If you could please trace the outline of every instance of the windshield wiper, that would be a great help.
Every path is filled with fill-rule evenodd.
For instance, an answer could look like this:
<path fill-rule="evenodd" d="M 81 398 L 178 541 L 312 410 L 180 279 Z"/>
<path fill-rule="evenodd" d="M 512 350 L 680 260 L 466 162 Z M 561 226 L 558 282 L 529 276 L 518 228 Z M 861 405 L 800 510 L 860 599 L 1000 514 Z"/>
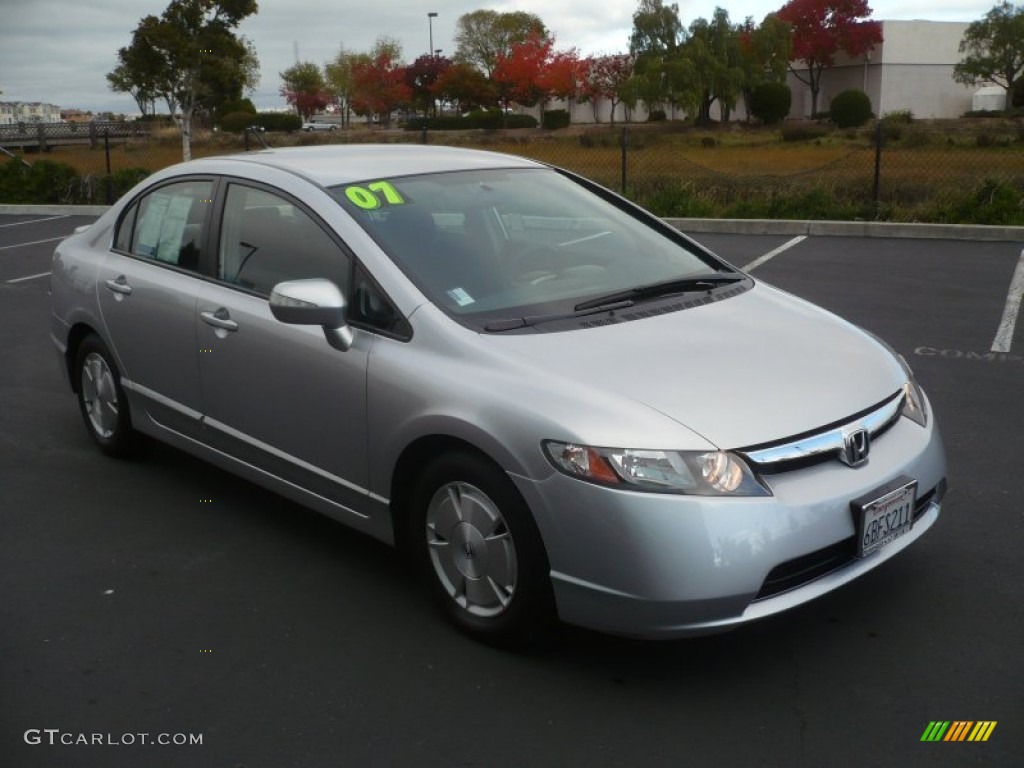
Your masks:
<path fill-rule="evenodd" d="M 728 274 L 710 273 L 659 282 L 607 294 L 577 304 L 574 308 L 577 312 L 604 307 L 608 305 L 654 298 L 694 290 L 710 290 L 719 285 L 738 282 L 744 279 L 744 275 L 733 273 Z"/>
<path fill-rule="evenodd" d="M 497 333 L 529 327 L 548 322 L 578 318 L 582 315 L 593 314 L 599 314 L 621 308 L 626 308 L 632 305 L 632 301 L 623 301 L 619 302 L 607 302 L 598 307 L 580 310 L 578 307 L 571 312 L 521 316 L 493 320 L 484 325 L 483 330 L 489 333 Z"/>

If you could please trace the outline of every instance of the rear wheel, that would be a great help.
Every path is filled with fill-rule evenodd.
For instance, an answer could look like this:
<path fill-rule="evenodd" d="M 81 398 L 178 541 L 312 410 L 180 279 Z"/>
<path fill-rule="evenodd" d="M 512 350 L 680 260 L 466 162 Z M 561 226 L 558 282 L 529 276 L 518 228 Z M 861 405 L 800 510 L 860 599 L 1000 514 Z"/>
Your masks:
<path fill-rule="evenodd" d="M 120 376 L 110 351 L 96 335 L 88 335 L 81 343 L 77 351 L 74 373 L 76 377 L 78 402 L 86 427 L 93 439 L 104 453 L 117 457 L 126 457 L 134 451 L 137 441 L 137 436 L 132 427 L 127 403 L 119 380 Z"/>
<path fill-rule="evenodd" d="M 440 456 L 425 468 L 416 485 L 413 528 L 416 557 L 444 614 L 462 629 L 477 638 L 494 643 L 517 643 L 538 636 L 550 623 L 554 614 L 547 559 L 540 535 L 522 497 L 506 475 L 484 457 L 463 453 Z"/>

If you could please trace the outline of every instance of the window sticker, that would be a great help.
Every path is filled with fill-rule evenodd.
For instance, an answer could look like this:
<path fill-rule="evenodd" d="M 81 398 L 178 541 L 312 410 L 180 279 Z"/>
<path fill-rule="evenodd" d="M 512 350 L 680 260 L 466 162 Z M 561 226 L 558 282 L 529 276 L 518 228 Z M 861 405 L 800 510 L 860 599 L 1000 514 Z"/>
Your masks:
<path fill-rule="evenodd" d="M 446 292 L 449 297 L 460 307 L 463 307 L 475 303 L 475 301 L 462 287 L 456 287 Z"/>
<path fill-rule="evenodd" d="M 140 225 L 136 250 L 137 254 L 172 264 L 178 263 L 184 233 L 193 202 L 191 196 L 173 195 L 156 192 L 151 195 Z"/>
<path fill-rule="evenodd" d="M 363 210 L 373 210 L 379 208 L 382 204 L 391 205 L 403 205 L 406 201 L 391 183 L 384 181 L 377 181 L 364 186 L 354 185 L 345 188 L 345 194 L 349 201 Z"/>
<path fill-rule="evenodd" d="M 146 208 L 139 226 L 136 250 L 139 255 L 152 257 L 156 255 L 160 239 L 161 225 L 171 199 L 168 195 L 156 192 L 150 195 Z"/>

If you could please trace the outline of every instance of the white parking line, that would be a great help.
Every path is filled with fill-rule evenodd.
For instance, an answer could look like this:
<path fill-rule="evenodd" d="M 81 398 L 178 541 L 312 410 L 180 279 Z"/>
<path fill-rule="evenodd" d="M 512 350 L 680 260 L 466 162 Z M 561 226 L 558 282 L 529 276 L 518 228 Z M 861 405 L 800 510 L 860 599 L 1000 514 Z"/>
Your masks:
<path fill-rule="evenodd" d="M 748 272 L 760 266 L 776 256 L 803 241 L 807 236 L 802 235 L 795 237 L 751 262 L 744 267 L 744 270 Z"/>
<path fill-rule="evenodd" d="M 0 246 L 0 250 L 4 250 L 22 247 L 57 241 L 66 239 L 69 235 L 63 235 L 58 237 L 24 243 L 4 246 Z"/>
<path fill-rule="evenodd" d="M 990 351 L 1006 353 L 1010 351 L 1015 326 L 1024 293 L 1024 249 L 1022 251 L 1009 288 L 1003 315 Z"/>
<path fill-rule="evenodd" d="M 37 279 L 42 277 L 49 276 L 52 272 L 47 272 L 14 279 L 12 279 L 5 281 L 9 284 L 17 283 L 30 280 Z"/>
<path fill-rule="evenodd" d="M 70 214 L 66 215 L 59 215 L 38 219 L 16 222 L 4 224 L 0 224 L 0 228 L 7 227 L 50 221 L 70 217 Z"/>

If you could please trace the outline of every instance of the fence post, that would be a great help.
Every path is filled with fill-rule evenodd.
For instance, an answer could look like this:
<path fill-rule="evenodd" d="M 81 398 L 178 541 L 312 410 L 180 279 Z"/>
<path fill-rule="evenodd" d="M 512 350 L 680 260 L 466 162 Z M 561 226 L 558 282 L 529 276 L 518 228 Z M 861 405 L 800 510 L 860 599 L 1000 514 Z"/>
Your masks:
<path fill-rule="evenodd" d="M 421 135 L 421 143 L 425 145 L 428 144 L 428 130 L 427 126 L 425 122 L 422 128 Z"/>
<path fill-rule="evenodd" d="M 39 151 L 44 152 L 48 151 L 45 128 L 43 123 L 37 123 L 37 136 L 39 144 Z"/>
<path fill-rule="evenodd" d="M 104 129 L 104 140 L 106 171 L 106 201 L 108 205 L 113 204 L 114 200 L 113 197 L 114 193 L 111 166 L 110 150 L 109 133 L 109 129 Z"/>
<path fill-rule="evenodd" d="M 626 196 L 627 180 L 627 158 L 628 136 L 627 126 L 623 124 L 620 141 L 621 147 L 621 195 Z"/>
<path fill-rule="evenodd" d="M 880 175 L 883 138 L 882 121 L 878 120 L 876 123 L 875 134 L 875 162 L 874 171 L 873 198 L 877 214 L 880 203 Z"/>
<path fill-rule="evenodd" d="M 251 129 L 247 126 L 243 131 L 244 135 L 245 151 L 248 152 L 250 151 L 250 138 L 249 134 Z"/>
<path fill-rule="evenodd" d="M 90 148 L 95 150 L 98 145 L 98 129 L 96 123 L 91 121 L 89 124 L 89 128 Z"/>

